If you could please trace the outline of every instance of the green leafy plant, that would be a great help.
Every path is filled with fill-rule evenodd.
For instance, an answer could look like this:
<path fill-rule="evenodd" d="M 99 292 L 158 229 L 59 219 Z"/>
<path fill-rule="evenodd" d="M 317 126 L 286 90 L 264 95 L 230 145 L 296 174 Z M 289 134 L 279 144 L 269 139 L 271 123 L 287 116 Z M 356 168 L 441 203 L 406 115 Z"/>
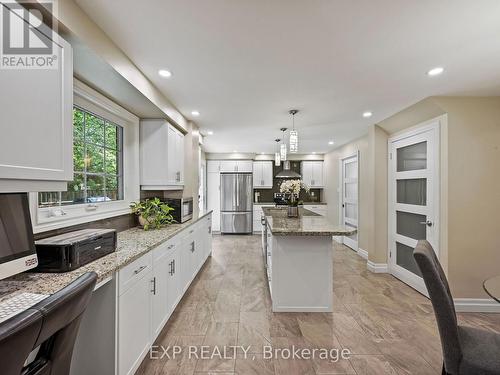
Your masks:
<path fill-rule="evenodd" d="M 146 199 L 145 201 L 135 202 L 130 205 L 132 212 L 139 217 L 139 222 L 144 229 L 144 230 L 157 229 L 175 222 L 172 215 L 169 213 L 174 209 L 167 204 L 162 202 L 157 197 L 152 199 Z"/>

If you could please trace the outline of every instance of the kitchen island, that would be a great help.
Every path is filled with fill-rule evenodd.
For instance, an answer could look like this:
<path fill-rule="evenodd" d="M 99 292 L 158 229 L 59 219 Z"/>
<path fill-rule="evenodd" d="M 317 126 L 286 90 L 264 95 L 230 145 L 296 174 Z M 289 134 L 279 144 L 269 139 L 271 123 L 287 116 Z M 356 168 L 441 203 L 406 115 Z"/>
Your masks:
<path fill-rule="evenodd" d="M 335 226 L 324 216 L 319 215 L 301 207 L 298 218 L 288 218 L 287 213 L 287 208 L 263 208 L 265 227 L 263 233 L 263 251 L 265 259 L 269 287 L 272 301 L 272 311 L 277 312 L 331 312 L 333 308 L 333 236 L 348 236 L 356 233 L 356 229 L 340 226 Z"/>

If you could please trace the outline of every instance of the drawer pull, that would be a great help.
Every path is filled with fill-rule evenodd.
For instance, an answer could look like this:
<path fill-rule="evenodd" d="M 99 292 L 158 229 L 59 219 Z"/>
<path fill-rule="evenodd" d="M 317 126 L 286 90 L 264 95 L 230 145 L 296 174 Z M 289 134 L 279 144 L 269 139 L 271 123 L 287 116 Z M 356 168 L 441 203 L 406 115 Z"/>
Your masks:
<path fill-rule="evenodd" d="M 194 253 L 195 249 L 195 244 L 194 240 L 191 244 L 191 252 Z"/>
<path fill-rule="evenodd" d="M 134 274 L 138 274 L 144 270 L 146 267 L 147 269 L 147 265 L 144 265 L 140 267 L 134 271 Z"/>
<path fill-rule="evenodd" d="M 152 281 L 151 279 L 152 284 L 152 288 L 154 288 L 150 291 L 154 294 L 152 295 L 156 295 L 156 277 L 153 277 Z"/>
<path fill-rule="evenodd" d="M 167 248 L 167 249 L 171 249 L 176 245 L 171 244 L 173 245 L 169 245 Z"/>

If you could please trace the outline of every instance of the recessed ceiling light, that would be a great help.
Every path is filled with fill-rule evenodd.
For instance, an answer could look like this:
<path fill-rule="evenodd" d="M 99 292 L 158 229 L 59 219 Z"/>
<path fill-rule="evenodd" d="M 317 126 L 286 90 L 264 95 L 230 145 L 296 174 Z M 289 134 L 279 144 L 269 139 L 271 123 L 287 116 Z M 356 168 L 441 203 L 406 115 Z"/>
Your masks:
<path fill-rule="evenodd" d="M 313 150 L 312 154 L 316 154 L 315 150 L 314 152 Z"/>
<path fill-rule="evenodd" d="M 442 67 L 435 67 L 427 72 L 427 75 L 430 76 L 436 76 L 442 74 L 444 72 L 444 68 Z"/>
<path fill-rule="evenodd" d="M 370 111 L 367 111 L 363 113 L 363 117 L 366 118 L 368 118 L 372 116 L 374 114 Z"/>
<path fill-rule="evenodd" d="M 329 145 L 333 145 L 334 143 L 334 141 L 329 141 L 328 143 Z"/>
<path fill-rule="evenodd" d="M 238 151 L 237 150 L 233 150 L 233 153 L 237 153 Z"/>
<path fill-rule="evenodd" d="M 162 69 L 158 71 L 158 74 L 163 77 L 166 78 L 168 78 L 172 76 L 172 73 L 170 71 L 163 69 Z"/>
<path fill-rule="evenodd" d="M 260 153 L 263 155 L 266 153 L 262 152 Z"/>
<path fill-rule="evenodd" d="M 197 117 L 198 116 L 200 115 L 200 112 L 195 110 L 191 112 L 192 115 Z"/>
<path fill-rule="evenodd" d="M 207 131 L 207 135 L 213 135 L 214 134 L 213 131 L 209 131 L 211 130 Z"/>

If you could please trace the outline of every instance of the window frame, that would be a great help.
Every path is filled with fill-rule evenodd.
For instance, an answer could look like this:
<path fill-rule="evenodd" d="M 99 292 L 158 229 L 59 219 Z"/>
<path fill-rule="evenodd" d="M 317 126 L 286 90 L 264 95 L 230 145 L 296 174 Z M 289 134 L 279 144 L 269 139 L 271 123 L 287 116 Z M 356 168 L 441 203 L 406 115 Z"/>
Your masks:
<path fill-rule="evenodd" d="M 139 118 L 88 86 L 75 79 L 74 84 L 74 98 L 73 105 L 102 118 L 122 128 L 121 150 L 122 156 L 121 164 L 122 174 L 122 199 L 120 200 L 47 207 L 38 207 L 38 192 L 30 193 L 30 204 L 34 233 L 37 233 L 92 221 L 130 213 L 130 203 L 139 199 L 140 195 L 139 158 Z"/>

